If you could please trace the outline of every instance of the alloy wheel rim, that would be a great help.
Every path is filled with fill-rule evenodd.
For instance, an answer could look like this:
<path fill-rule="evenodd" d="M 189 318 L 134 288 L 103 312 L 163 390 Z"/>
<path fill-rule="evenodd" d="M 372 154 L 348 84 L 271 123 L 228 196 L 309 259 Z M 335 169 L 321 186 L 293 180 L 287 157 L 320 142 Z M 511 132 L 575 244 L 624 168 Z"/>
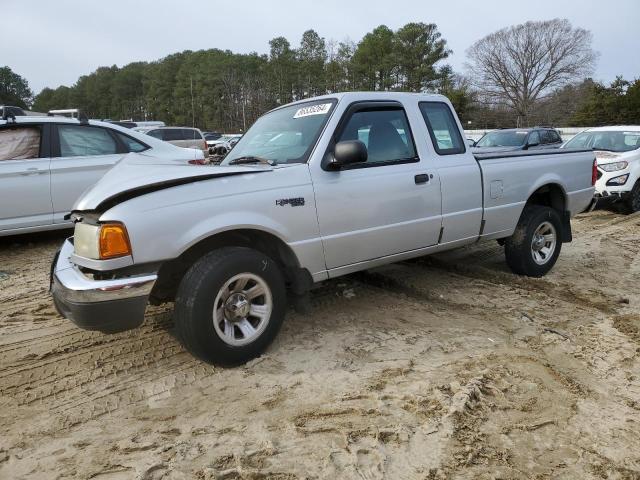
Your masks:
<path fill-rule="evenodd" d="M 544 265 L 551 259 L 556 248 L 557 240 L 557 235 L 556 230 L 552 223 L 546 221 L 538 226 L 533 235 L 531 243 L 531 252 L 534 262 L 539 265 Z"/>
<path fill-rule="evenodd" d="M 271 291 L 267 284 L 261 277 L 248 272 L 235 275 L 225 282 L 218 292 L 214 304 L 212 316 L 215 331 L 221 340 L 231 346 L 243 346 L 255 341 L 265 330 L 269 322 L 273 308 L 273 300 Z"/>

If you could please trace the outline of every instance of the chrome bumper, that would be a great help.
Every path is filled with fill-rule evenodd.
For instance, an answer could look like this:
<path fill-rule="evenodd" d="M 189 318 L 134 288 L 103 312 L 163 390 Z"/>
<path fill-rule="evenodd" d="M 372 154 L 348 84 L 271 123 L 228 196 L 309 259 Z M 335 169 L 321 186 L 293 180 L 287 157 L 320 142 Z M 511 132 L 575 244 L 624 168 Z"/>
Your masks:
<path fill-rule="evenodd" d="M 110 333 L 134 328 L 142 324 L 149 295 L 157 279 L 157 273 L 107 280 L 95 280 L 86 276 L 69 260 L 74 250 L 71 239 L 67 239 L 54 260 L 51 275 L 51 291 L 57 311 L 84 329 L 98 330 Z"/>

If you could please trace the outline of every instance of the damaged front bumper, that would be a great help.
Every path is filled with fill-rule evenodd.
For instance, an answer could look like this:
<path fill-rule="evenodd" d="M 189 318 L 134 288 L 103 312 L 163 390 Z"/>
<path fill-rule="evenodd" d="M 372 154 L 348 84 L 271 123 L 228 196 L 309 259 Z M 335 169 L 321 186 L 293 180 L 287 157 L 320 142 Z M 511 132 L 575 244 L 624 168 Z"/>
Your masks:
<path fill-rule="evenodd" d="M 96 280 L 84 273 L 69 260 L 75 249 L 70 237 L 64 243 L 54 260 L 51 273 L 51 292 L 57 311 L 83 329 L 100 331 L 106 333 L 113 333 L 135 328 L 143 324 L 145 311 L 150 293 L 157 279 L 157 273 L 152 273 L 105 280 Z"/>

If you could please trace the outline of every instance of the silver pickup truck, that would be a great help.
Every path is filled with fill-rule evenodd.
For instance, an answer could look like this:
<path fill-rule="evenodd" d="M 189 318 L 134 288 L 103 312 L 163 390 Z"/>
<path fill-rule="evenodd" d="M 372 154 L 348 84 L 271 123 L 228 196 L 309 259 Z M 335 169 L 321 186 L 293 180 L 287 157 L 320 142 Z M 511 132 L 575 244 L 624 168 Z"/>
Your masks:
<path fill-rule="evenodd" d="M 448 99 L 439 95 L 396 93 L 344 93 L 315 98 L 279 107 L 259 118 L 219 166 L 189 166 L 154 162 L 132 153 L 107 174 L 77 202 L 71 215 L 75 222 L 74 236 L 65 241 L 52 266 L 52 293 L 59 312 L 82 328 L 111 332 L 134 328 L 142 324 L 147 303 L 174 302 L 175 329 L 187 349 L 205 361 L 225 365 L 240 364 L 260 354 L 274 338 L 283 322 L 288 300 L 299 303 L 315 283 L 364 269 L 458 247 L 483 240 L 497 240 L 504 244 L 507 263 L 514 273 L 538 277 L 548 272 L 557 260 L 563 242 L 571 241 L 570 217 L 586 209 L 593 197 L 596 174 L 594 152 L 570 150 L 473 155 L 465 144 L 461 125 Z"/>

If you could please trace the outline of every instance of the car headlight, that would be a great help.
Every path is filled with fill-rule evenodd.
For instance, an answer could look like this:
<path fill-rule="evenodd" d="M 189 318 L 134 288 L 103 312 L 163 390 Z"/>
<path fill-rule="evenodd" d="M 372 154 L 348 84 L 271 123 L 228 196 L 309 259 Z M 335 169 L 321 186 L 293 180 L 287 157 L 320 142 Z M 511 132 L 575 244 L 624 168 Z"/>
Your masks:
<path fill-rule="evenodd" d="M 599 164 L 598 167 L 602 169 L 604 171 L 609 172 L 621 170 L 625 169 L 628 165 L 628 161 L 622 161 L 613 163 L 605 164 Z"/>
<path fill-rule="evenodd" d="M 115 258 L 125 256 L 131 254 L 131 248 L 126 228 L 122 223 L 112 222 L 95 225 L 80 222 L 75 224 L 74 239 L 74 249 L 76 254 L 82 257 L 100 260 Z"/>
<path fill-rule="evenodd" d="M 606 184 L 608 186 L 617 186 L 624 185 L 626 182 L 629 176 L 629 174 L 624 174 L 626 175 L 619 176 L 608 180 Z"/>

